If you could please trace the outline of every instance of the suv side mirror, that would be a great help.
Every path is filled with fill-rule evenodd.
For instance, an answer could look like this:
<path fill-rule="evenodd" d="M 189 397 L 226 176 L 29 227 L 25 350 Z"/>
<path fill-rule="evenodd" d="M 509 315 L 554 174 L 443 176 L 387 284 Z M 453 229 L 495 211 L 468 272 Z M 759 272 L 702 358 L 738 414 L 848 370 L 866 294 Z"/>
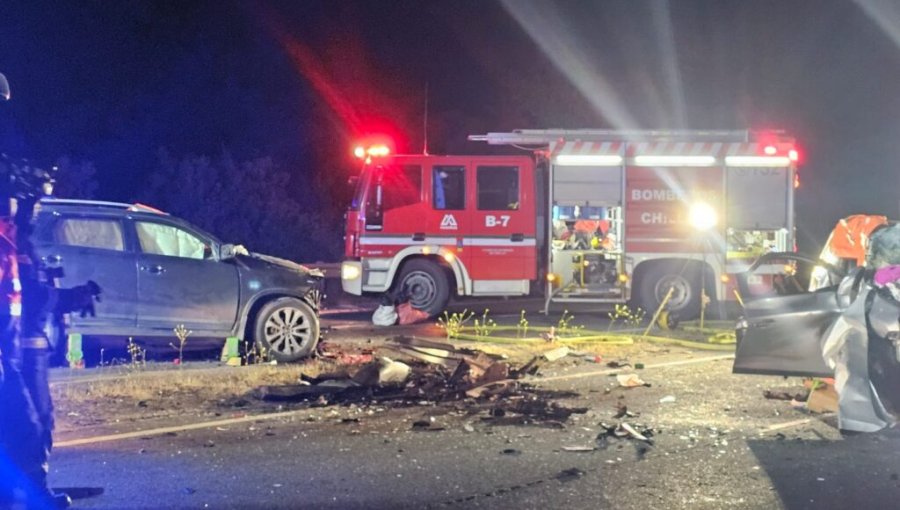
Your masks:
<path fill-rule="evenodd" d="M 226 260 L 233 259 L 239 255 L 249 255 L 248 250 L 242 245 L 229 244 L 225 244 L 220 246 L 219 251 L 219 260 Z"/>

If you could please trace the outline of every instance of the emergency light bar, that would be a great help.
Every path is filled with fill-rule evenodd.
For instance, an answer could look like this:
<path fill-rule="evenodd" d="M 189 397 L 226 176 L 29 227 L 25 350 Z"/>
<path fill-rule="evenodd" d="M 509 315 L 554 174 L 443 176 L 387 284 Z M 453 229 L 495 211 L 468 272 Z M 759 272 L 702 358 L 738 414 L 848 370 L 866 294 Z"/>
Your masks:
<path fill-rule="evenodd" d="M 620 166 L 623 162 L 622 156 L 618 155 L 595 155 L 573 154 L 560 154 L 555 159 L 555 164 L 559 166 Z"/>
<path fill-rule="evenodd" d="M 354 154 L 357 158 L 361 159 L 374 156 L 375 157 L 381 157 L 388 156 L 391 152 L 389 147 L 384 144 L 376 144 L 368 147 L 358 146 L 354 148 Z"/>
<path fill-rule="evenodd" d="M 651 167 L 658 166 L 688 166 L 695 167 L 714 166 L 717 159 L 713 156 L 675 155 L 642 155 L 634 157 L 634 165 Z"/>
<path fill-rule="evenodd" d="M 725 161 L 726 166 L 739 167 L 788 167 L 791 163 L 790 157 L 785 156 L 726 156 Z"/>

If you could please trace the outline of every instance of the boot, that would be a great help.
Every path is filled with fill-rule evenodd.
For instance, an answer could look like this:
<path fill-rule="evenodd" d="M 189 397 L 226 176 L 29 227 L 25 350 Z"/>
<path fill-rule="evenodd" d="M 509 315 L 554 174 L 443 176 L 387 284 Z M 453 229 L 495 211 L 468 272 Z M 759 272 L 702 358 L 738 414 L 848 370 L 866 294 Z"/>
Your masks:
<path fill-rule="evenodd" d="M 61 510 L 69 508 L 72 504 L 71 498 L 66 493 L 55 493 L 48 488 L 40 489 L 32 498 L 27 501 L 26 508 L 57 509 Z"/>
<path fill-rule="evenodd" d="M 47 485 L 46 463 L 43 468 L 33 473 L 28 477 L 31 481 L 35 491 L 29 495 L 28 508 L 42 508 L 65 509 L 69 508 L 73 504 L 71 499 L 66 493 L 54 493 Z"/>
<path fill-rule="evenodd" d="M 62 510 L 69 508 L 72 504 L 72 499 L 65 493 L 56 493 L 50 492 L 51 501 L 53 502 L 54 508 Z"/>

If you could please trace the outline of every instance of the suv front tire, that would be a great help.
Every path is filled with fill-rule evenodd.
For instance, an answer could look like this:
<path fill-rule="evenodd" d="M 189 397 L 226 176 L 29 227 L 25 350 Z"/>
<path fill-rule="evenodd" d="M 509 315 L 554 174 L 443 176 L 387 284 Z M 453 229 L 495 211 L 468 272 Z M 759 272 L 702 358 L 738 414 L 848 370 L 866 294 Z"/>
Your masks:
<path fill-rule="evenodd" d="M 269 302 L 263 305 L 256 317 L 254 333 L 256 344 L 260 349 L 264 349 L 267 357 L 280 362 L 292 362 L 309 356 L 315 348 L 319 338 L 319 322 L 313 309 L 306 303 L 299 299 L 291 297 L 282 297 Z"/>

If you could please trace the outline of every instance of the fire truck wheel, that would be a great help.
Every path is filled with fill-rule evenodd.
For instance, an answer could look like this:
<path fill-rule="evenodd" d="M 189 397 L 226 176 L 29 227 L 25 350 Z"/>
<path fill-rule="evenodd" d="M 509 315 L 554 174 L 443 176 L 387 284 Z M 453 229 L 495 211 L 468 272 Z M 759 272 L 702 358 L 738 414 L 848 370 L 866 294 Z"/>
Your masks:
<path fill-rule="evenodd" d="M 267 356 L 279 362 L 291 362 L 307 357 L 312 353 L 319 339 L 319 320 L 312 308 L 301 300 L 289 297 L 283 297 L 264 304 L 256 316 L 255 329 L 255 339 L 258 347 L 265 350 Z"/>
<path fill-rule="evenodd" d="M 684 268 L 674 265 L 658 265 L 649 270 L 643 277 L 639 285 L 639 301 L 642 307 L 649 316 L 655 313 L 671 287 L 673 292 L 666 305 L 666 310 L 686 319 L 692 319 L 699 315 L 700 297 L 700 279 L 697 271 L 689 267 Z"/>
<path fill-rule="evenodd" d="M 444 310 L 449 300 L 450 285 L 447 278 L 441 267 L 434 263 L 423 259 L 413 259 L 405 264 L 397 284 L 398 296 L 402 299 L 407 299 L 414 308 L 425 312 L 431 317 L 435 317 Z"/>

